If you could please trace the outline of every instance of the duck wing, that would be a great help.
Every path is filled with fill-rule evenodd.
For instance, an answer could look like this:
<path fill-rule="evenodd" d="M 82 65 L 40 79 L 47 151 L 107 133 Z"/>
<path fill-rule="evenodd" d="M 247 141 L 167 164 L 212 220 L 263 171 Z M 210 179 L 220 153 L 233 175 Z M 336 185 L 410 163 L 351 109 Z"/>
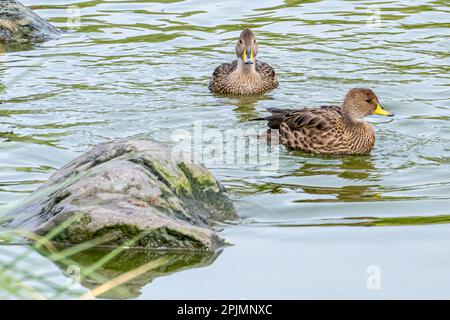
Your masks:
<path fill-rule="evenodd" d="M 292 131 L 296 131 L 304 129 L 324 131 L 342 122 L 342 109 L 338 106 L 323 106 L 318 108 L 290 109 L 267 108 L 273 114 L 265 118 L 268 122 L 268 126 L 273 129 L 279 129 L 281 124 L 284 123 Z"/>
<path fill-rule="evenodd" d="M 342 109 L 337 106 L 322 106 L 322 107 L 310 109 L 297 110 L 285 115 L 284 121 L 291 131 L 296 131 L 306 129 L 309 131 L 325 131 L 333 127 L 339 127 L 342 123 Z"/>
<path fill-rule="evenodd" d="M 224 84 L 221 82 L 226 80 L 229 74 L 236 70 L 237 66 L 237 62 L 236 60 L 230 63 L 224 63 L 217 67 L 214 71 L 208 87 L 210 91 L 216 91 Z"/>
<path fill-rule="evenodd" d="M 278 85 L 278 78 L 274 69 L 268 64 L 257 60 L 256 62 L 255 69 L 257 73 L 259 73 L 266 83 L 270 88 L 271 89 L 276 88 Z"/>
<path fill-rule="evenodd" d="M 323 154 L 338 154 L 348 152 L 345 140 L 342 109 L 337 106 L 323 106 L 318 108 L 289 111 L 283 114 L 283 120 L 279 123 L 280 142 L 290 148 L 302 150 L 308 152 Z"/>

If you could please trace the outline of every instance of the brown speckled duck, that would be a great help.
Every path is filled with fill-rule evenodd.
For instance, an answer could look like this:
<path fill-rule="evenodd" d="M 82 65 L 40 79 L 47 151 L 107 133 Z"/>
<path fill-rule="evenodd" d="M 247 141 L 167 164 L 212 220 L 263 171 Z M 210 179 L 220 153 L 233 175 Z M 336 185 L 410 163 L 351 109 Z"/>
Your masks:
<path fill-rule="evenodd" d="M 394 115 L 380 106 L 378 98 L 371 89 L 355 88 L 348 92 L 341 106 L 332 105 L 315 108 L 308 108 L 296 110 L 290 109 L 280 109 L 272 108 L 268 109 L 273 115 L 260 119 L 267 119 L 270 129 L 279 129 L 281 143 L 290 148 L 316 154 L 340 155 L 349 154 L 369 154 L 375 144 L 375 136 L 372 128 L 363 118 L 374 114 L 388 116 Z"/>
<path fill-rule="evenodd" d="M 258 47 L 254 33 L 251 30 L 247 29 L 241 32 L 239 40 L 236 45 L 236 49 L 237 60 L 230 63 L 225 63 L 216 68 L 210 81 L 209 86 L 210 91 L 218 93 L 234 94 L 238 95 L 255 94 L 262 93 L 275 88 L 279 85 L 276 74 L 273 68 L 267 64 L 256 60 L 258 51 Z"/>

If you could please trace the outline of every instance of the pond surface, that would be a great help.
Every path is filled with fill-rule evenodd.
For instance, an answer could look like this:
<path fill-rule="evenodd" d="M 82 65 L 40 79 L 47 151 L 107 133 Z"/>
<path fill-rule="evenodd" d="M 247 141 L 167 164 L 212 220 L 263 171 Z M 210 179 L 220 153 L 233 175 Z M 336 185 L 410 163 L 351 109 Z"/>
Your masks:
<path fill-rule="evenodd" d="M 232 244 L 215 257 L 179 256 L 156 261 L 172 267 L 142 280 L 127 297 L 156 298 L 450 298 L 450 224 L 450 176 L 450 6 L 447 0 L 371 1 L 200 1 L 107 1 L 25 0 L 25 4 L 34 6 L 39 14 L 67 31 L 60 39 L 29 48 L 8 48 L 0 58 L 0 214 L 20 202 L 61 166 L 98 143 L 110 139 L 136 136 L 171 141 L 172 133 L 182 129 L 191 131 L 193 123 L 201 121 L 204 127 L 221 130 L 263 128 L 266 124 L 247 121 L 264 114 L 267 107 L 299 108 L 340 102 L 348 89 L 354 87 L 370 87 L 376 92 L 383 106 L 397 114 L 394 118 L 368 118 L 376 130 L 377 142 L 370 156 L 320 157 L 279 149 L 278 169 L 274 171 L 261 170 L 261 164 L 230 165 L 212 162 L 207 165 L 228 190 L 242 218 L 238 223 L 224 226 L 220 235 Z M 279 76 L 280 88 L 259 97 L 243 98 L 211 95 L 207 87 L 209 78 L 216 65 L 234 59 L 234 45 L 240 31 L 247 26 L 255 31 L 260 47 L 259 59 L 273 65 Z M 37 281 L 51 273 L 57 284 L 68 280 L 57 265 L 36 252 L 30 256 L 29 273 Z M 2 263 L 24 253 L 24 246 L 0 246 Z M 78 11 L 73 5 L 80 7 L 81 17 L 80 28 L 70 15 Z M 95 260 L 95 253 L 79 258 L 88 264 Z M 128 269 L 114 266 L 116 273 Z M 380 275 L 374 286 L 371 277 Z"/>

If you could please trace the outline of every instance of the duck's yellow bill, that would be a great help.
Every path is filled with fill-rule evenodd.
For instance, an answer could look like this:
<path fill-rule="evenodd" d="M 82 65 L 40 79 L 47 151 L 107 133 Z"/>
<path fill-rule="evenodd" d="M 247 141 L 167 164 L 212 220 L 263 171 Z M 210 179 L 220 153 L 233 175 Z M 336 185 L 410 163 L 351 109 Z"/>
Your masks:
<path fill-rule="evenodd" d="M 381 104 L 377 104 L 376 111 L 375 109 L 374 114 L 385 116 L 394 116 L 394 114 L 384 109 L 379 105 Z"/>
<path fill-rule="evenodd" d="M 247 64 L 252 64 L 254 61 L 254 54 L 252 49 L 246 49 L 248 50 L 244 50 L 243 55 L 243 61 Z"/>

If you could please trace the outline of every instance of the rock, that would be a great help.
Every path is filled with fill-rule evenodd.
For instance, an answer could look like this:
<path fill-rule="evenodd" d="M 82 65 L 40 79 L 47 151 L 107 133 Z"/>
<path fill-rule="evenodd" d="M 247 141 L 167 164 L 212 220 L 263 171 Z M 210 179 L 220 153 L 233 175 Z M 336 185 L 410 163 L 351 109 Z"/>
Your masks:
<path fill-rule="evenodd" d="M 26 7 L 18 1 L 14 0 L 0 0 L 0 43 L 23 42 L 36 42 L 48 40 L 57 37 L 60 33 L 60 31 L 45 20 Z"/>
<path fill-rule="evenodd" d="M 186 162 L 183 158 L 171 154 L 170 148 L 159 143 L 146 140 L 120 140 L 101 144 L 68 164 L 51 176 L 49 180 L 32 194 L 26 204 L 11 211 L 9 227 L 21 229 L 40 235 L 45 235 L 58 227 L 63 230 L 52 236 L 52 241 L 67 244 L 78 244 L 101 237 L 105 239 L 101 245 L 140 247 L 160 249 L 164 248 L 214 251 L 224 243 L 211 227 L 217 222 L 235 219 L 236 213 L 232 203 L 219 182 L 201 165 Z"/>

